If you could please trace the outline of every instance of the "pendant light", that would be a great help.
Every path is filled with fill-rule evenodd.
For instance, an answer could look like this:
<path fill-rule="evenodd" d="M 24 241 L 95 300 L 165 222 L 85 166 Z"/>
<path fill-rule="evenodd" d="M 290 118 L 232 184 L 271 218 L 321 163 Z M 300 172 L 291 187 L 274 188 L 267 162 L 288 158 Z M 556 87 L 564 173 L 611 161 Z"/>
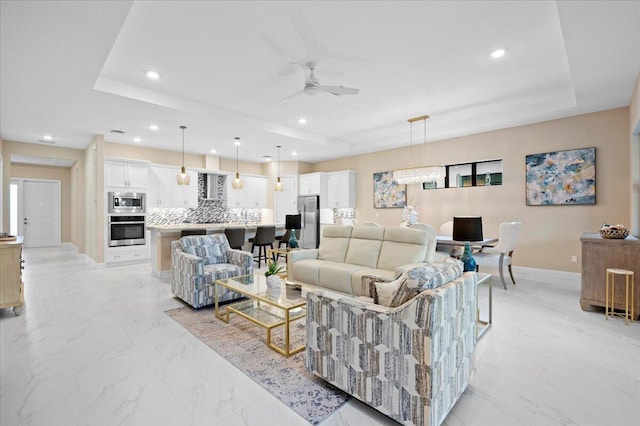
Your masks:
<path fill-rule="evenodd" d="M 426 149 L 426 120 L 430 117 L 427 115 L 417 117 L 408 119 L 410 126 L 410 163 L 411 167 L 393 171 L 393 179 L 399 184 L 415 184 L 427 182 L 435 182 L 444 179 L 446 172 L 446 167 L 439 165 L 431 165 L 416 167 L 412 167 L 413 155 L 412 149 L 413 129 L 413 124 L 417 121 L 424 121 L 424 135 L 425 151 Z"/>
<path fill-rule="evenodd" d="M 179 127 L 182 129 L 182 162 L 181 173 L 176 176 L 177 184 L 183 186 L 188 186 L 190 183 L 190 175 L 187 174 L 186 171 L 184 163 L 184 132 L 186 128 L 187 127 L 183 125 Z"/>
<path fill-rule="evenodd" d="M 277 192 L 282 192 L 284 189 L 284 185 L 281 181 L 280 176 L 280 153 L 281 145 L 277 145 L 278 153 L 277 175 L 277 180 L 274 186 L 274 190 Z"/>
<path fill-rule="evenodd" d="M 234 143 L 236 147 L 236 171 L 235 178 L 232 182 L 232 188 L 238 190 L 243 189 L 243 182 L 240 178 L 238 166 L 238 153 L 240 142 L 240 138 L 238 137 L 233 138 L 235 139 Z"/>

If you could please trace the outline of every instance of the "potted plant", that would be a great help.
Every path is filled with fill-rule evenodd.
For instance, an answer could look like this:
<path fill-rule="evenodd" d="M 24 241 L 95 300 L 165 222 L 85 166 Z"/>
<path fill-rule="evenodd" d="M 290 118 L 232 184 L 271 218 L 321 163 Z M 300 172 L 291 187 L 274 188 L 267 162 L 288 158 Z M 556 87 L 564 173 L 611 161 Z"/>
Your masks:
<path fill-rule="evenodd" d="M 284 269 L 284 265 L 279 265 L 276 261 L 271 261 L 268 263 L 268 267 L 264 274 L 267 278 L 267 286 L 272 287 L 278 286 L 280 283 L 280 277 L 276 274 L 279 274 Z"/>

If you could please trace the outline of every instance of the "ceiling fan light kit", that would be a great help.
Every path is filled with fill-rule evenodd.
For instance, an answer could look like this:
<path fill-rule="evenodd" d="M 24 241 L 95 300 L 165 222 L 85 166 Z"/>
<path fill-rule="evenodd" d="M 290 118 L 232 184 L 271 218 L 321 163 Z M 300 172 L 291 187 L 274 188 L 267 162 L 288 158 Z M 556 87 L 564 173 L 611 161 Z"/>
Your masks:
<path fill-rule="evenodd" d="M 426 120 L 430 117 L 427 115 L 417 117 L 408 119 L 410 126 L 410 167 L 393 171 L 393 180 L 400 184 L 419 184 L 427 182 L 435 182 L 444 178 L 446 174 L 446 168 L 441 165 L 434 165 L 418 166 L 414 167 L 412 164 L 413 159 L 412 144 L 413 136 L 412 138 L 413 123 L 417 121 L 424 121 L 424 135 L 425 151 L 426 149 Z"/>
<path fill-rule="evenodd" d="M 182 125 L 180 127 L 182 131 L 182 162 L 181 173 L 176 176 L 177 184 L 183 186 L 188 186 L 190 183 L 190 177 L 191 176 L 186 173 L 186 169 L 184 163 L 184 132 L 186 128 L 186 126 Z"/>

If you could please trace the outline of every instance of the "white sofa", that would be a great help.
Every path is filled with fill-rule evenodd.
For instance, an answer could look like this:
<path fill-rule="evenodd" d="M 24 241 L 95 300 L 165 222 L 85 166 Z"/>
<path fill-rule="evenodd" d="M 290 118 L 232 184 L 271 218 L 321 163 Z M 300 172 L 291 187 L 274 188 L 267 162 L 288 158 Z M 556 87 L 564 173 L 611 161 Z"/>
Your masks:
<path fill-rule="evenodd" d="M 326 227 L 318 249 L 291 251 L 288 256 L 288 281 L 298 283 L 313 285 L 355 296 L 368 295 L 362 288 L 362 277 L 366 275 L 387 279 L 391 279 L 416 266 L 433 261 L 436 247 L 435 233 L 422 229 L 415 229 L 400 227 L 342 226 L 337 225 Z"/>

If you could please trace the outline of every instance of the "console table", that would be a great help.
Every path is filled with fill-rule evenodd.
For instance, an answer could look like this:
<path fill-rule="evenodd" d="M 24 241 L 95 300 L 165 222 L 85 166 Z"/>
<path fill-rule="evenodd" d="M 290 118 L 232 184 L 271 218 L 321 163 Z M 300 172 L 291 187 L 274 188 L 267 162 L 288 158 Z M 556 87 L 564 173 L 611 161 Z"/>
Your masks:
<path fill-rule="evenodd" d="M 630 236 L 625 239 L 606 239 L 601 237 L 599 233 L 584 233 L 581 237 L 582 251 L 582 264 L 580 305 L 583 310 L 594 310 L 593 307 L 605 307 L 605 284 L 607 268 L 616 268 L 634 271 L 636 279 L 635 288 L 635 302 L 634 311 L 640 318 L 640 284 L 637 280 L 640 275 L 640 239 Z M 624 291 L 615 291 L 614 309 L 624 309 L 625 298 Z"/>

